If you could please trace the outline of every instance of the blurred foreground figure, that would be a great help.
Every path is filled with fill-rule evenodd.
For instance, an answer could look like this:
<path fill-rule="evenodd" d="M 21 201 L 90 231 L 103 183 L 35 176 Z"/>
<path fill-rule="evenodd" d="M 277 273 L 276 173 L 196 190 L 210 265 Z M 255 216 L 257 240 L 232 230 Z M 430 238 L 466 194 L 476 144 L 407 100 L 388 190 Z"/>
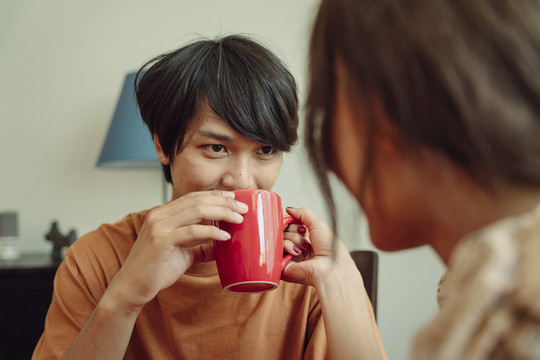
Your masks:
<path fill-rule="evenodd" d="M 331 210 L 335 213 L 327 175 L 330 170 L 343 180 L 365 211 L 373 244 L 382 250 L 394 251 L 426 245 L 432 247 L 449 268 L 440 287 L 440 314 L 419 333 L 412 347 L 412 359 L 540 359 L 540 233 L 540 50 L 540 5 L 538 1 L 442 0 L 328 0 L 321 3 L 312 34 L 310 56 L 310 85 L 307 103 L 306 142 Z M 374 344 L 354 336 L 342 336 L 338 329 L 347 329 L 354 334 L 365 332 L 366 321 L 360 316 L 354 316 L 353 304 L 359 304 L 362 294 L 344 289 L 340 297 L 323 296 L 323 289 L 354 287 L 353 266 L 346 258 L 341 242 L 337 242 L 337 263 L 332 266 L 330 260 L 332 235 L 321 223 L 311 218 L 313 226 L 310 230 L 314 258 L 289 268 L 287 274 L 299 281 L 307 275 L 320 294 L 331 355 L 341 350 L 342 358 L 359 358 L 370 351 L 376 355 Z M 302 209 L 291 213 L 301 218 L 309 217 Z"/>

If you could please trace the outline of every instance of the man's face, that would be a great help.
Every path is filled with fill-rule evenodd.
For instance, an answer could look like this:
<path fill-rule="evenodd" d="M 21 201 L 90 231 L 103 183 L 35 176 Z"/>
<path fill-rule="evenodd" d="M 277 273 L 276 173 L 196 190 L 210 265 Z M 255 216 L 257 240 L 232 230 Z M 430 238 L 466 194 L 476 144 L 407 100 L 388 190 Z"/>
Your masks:
<path fill-rule="evenodd" d="M 259 189 L 271 189 L 277 178 L 282 162 L 282 152 L 243 136 L 230 127 L 227 123 L 211 110 L 208 106 L 204 105 L 195 115 L 188 126 L 180 152 L 172 160 L 162 153 L 160 146 L 157 146 L 158 155 L 163 164 L 170 164 L 172 179 L 172 200 L 194 191 L 212 190 Z"/>

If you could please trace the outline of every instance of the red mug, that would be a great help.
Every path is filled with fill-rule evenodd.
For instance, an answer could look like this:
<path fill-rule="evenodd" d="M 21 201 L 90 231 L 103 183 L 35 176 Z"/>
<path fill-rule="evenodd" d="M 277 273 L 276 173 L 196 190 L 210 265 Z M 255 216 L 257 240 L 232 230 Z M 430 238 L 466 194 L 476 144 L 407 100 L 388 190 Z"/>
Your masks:
<path fill-rule="evenodd" d="M 283 218 L 282 203 L 279 195 L 271 191 L 255 189 L 233 191 L 237 200 L 248 205 L 249 211 L 243 215 L 244 219 L 241 224 L 235 224 L 222 221 L 216 222 L 217 226 L 230 234 L 232 239 L 225 241 L 214 241 L 217 267 L 221 283 L 225 291 L 236 293 L 258 293 L 272 290 L 278 287 L 282 272 L 293 256 L 289 254 L 283 256 L 283 233 L 286 226 L 296 221 L 290 217 Z"/>

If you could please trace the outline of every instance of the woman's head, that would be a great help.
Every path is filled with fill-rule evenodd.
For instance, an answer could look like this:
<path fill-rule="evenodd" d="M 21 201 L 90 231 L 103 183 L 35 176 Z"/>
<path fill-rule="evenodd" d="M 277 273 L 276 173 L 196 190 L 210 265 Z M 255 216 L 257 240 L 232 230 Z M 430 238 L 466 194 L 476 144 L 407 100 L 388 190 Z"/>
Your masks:
<path fill-rule="evenodd" d="M 236 35 L 210 40 L 199 40 L 172 52 L 161 55 L 151 60 L 140 69 L 136 81 L 136 95 L 142 118 L 152 134 L 158 138 L 164 153 L 174 161 L 174 157 L 180 150 L 188 124 L 199 109 L 205 105 L 227 122 L 235 131 L 248 138 L 282 151 L 289 151 L 297 140 L 298 117 L 297 113 L 298 103 L 296 82 L 281 60 L 265 47 L 249 38 Z M 168 165 L 163 167 L 167 181 L 171 181 L 170 169 Z"/>
<path fill-rule="evenodd" d="M 534 75 L 540 71 L 540 5 L 537 1 L 435 0 L 331 0 L 322 2 L 315 22 L 310 49 L 310 87 L 307 104 L 307 144 L 316 169 L 322 177 L 323 189 L 328 189 L 325 173 L 336 162 L 334 149 L 341 145 L 331 141 L 337 79 L 336 64 L 341 64 L 346 73 L 350 92 L 365 115 L 358 118 L 363 140 L 361 144 L 366 155 L 363 165 L 363 176 L 358 188 L 363 189 L 373 155 L 372 140 L 379 126 L 374 104 L 380 104 L 389 121 L 412 146 L 402 148 L 413 153 L 418 145 L 443 155 L 477 182 L 491 189 L 500 183 L 521 186 L 540 187 L 540 78 Z"/>

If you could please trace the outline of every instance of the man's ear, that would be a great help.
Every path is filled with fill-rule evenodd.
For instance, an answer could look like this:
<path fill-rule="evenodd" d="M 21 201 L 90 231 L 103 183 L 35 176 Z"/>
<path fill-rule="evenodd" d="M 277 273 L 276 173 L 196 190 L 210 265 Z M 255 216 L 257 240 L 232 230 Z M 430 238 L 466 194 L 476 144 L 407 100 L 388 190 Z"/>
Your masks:
<path fill-rule="evenodd" d="M 165 155 L 163 151 L 158 137 L 155 133 L 153 137 L 156 153 L 160 161 L 163 165 L 168 165 L 170 164 L 170 160 L 169 156 Z"/>

